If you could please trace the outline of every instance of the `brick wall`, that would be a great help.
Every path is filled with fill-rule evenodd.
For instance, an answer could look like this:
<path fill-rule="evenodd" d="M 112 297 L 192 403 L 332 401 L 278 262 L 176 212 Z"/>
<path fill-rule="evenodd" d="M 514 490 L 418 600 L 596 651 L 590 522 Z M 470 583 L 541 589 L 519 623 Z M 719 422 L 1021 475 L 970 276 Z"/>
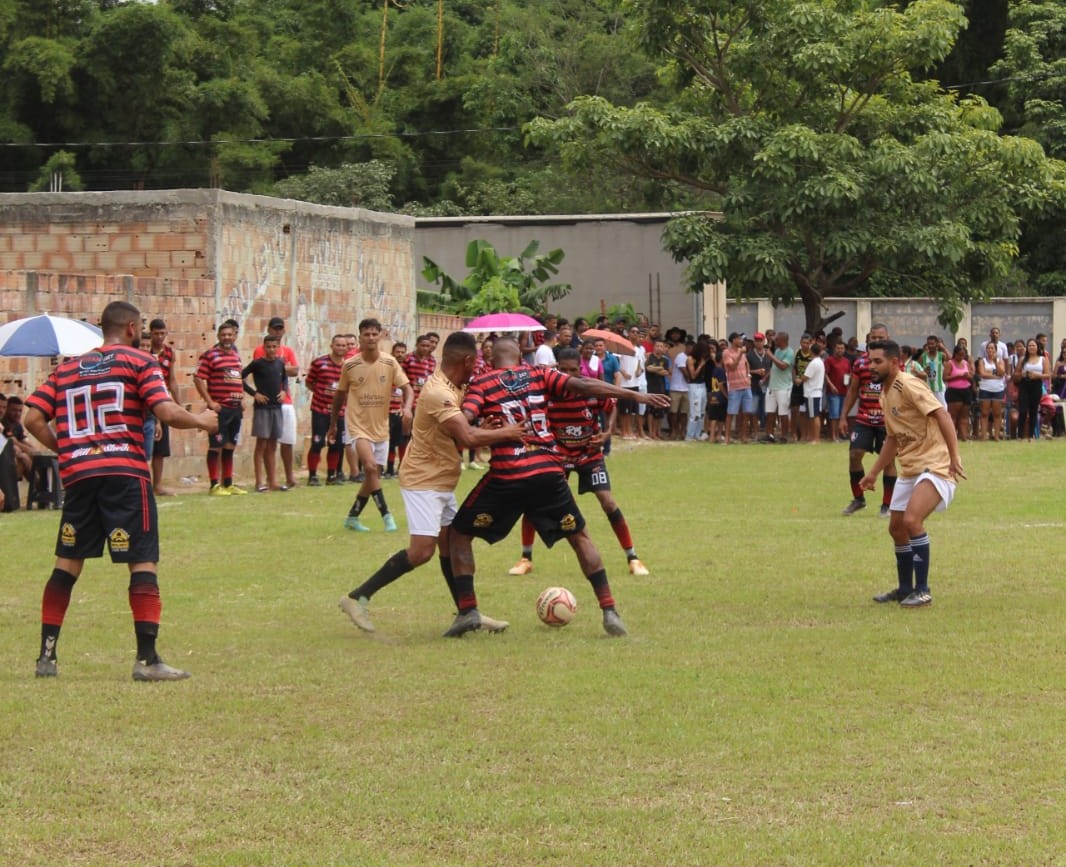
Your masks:
<path fill-rule="evenodd" d="M 384 323 L 387 338 L 412 342 L 417 332 L 414 297 L 413 218 L 211 190 L 0 195 L 0 322 L 46 312 L 94 321 L 109 301 L 121 299 L 138 305 L 146 322 L 157 316 L 166 319 L 177 358 L 177 398 L 182 404 L 199 405 L 191 378 L 199 354 L 214 342 L 217 323 L 232 316 L 242 325 L 237 349 L 248 359 L 271 317 L 280 316 L 288 322 L 286 342 L 294 348 L 303 371 L 316 356 L 326 352 L 333 333 L 353 331 L 359 319 L 372 315 Z M 48 359 L 0 359 L 0 391 L 26 394 L 49 373 Z M 168 478 L 204 474 L 202 435 L 177 433 L 171 444 L 175 455 L 168 468 Z M 301 383 L 293 386 L 302 438 L 309 429 L 308 393 Z M 250 442 L 238 450 L 238 473 L 243 480 L 251 476 Z"/>

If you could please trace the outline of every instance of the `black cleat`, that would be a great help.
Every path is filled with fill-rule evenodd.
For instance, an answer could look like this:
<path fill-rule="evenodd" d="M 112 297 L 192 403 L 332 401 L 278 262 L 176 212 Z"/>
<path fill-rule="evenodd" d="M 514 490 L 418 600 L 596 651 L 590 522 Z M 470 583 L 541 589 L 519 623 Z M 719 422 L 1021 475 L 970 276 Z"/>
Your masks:
<path fill-rule="evenodd" d="M 478 630 L 482 627 L 479 611 L 475 608 L 458 614 L 450 628 L 443 633 L 443 637 L 451 637 L 455 638 L 460 637 L 468 632 Z"/>

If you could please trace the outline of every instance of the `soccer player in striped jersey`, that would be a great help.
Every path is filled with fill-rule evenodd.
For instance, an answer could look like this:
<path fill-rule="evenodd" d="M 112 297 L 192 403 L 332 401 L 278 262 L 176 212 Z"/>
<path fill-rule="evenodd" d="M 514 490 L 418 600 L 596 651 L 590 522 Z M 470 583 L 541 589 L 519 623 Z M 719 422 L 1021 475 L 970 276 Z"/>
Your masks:
<path fill-rule="evenodd" d="M 198 428 L 211 433 L 217 429 L 217 414 L 209 409 L 194 415 L 171 400 L 162 371 L 150 354 L 137 348 L 140 341 L 140 311 L 127 302 L 113 302 L 104 309 L 101 320 L 104 341 L 101 348 L 61 363 L 30 399 L 26 427 L 47 448 L 57 453 L 65 498 L 55 552 L 57 560 L 43 593 L 40 655 L 35 666 L 37 677 L 57 676 L 56 646 L 75 583 L 81 574 L 85 559 L 100 557 L 106 540 L 113 563 L 127 563 L 130 574 L 128 593 L 138 649 L 132 677 L 139 681 L 183 680 L 189 673 L 166 665 L 155 650 L 162 607 L 157 580 L 159 549 L 155 501 L 144 446 L 143 419 L 149 411 L 160 421 L 178 429 Z"/>
<path fill-rule="evenodd" d="M 329 427 L 330 410 L 348 348 L 347 337 L 335 334 L 331 340 L 329 353 L 316 358 L 312 361 L 305 378 L 305 385 L 311 392 L 311 440 L 307 460 L 309 486 L 318 486 L 320 482 L 317 475 L 323 446 L 327 446 L 327 485 L 344 484 L 343 460 L 344 444 L 341 438 L 327 445 L 326 437 Z"/>
<path fill-rule="evenodd" d="M 639 576 L 649 575 L 648 570 L 637 556 L 628 525 L 622 512 L 613 496 L 602 447 L 604 435 L 599 422 L 600 417 L 610 417 L 614 402 L 612 398 L 574 396 L 561 399 L 553 399 L 548 401 L 548 423 L 563 461 L 567 477 L 576 470 L 579 481 L 578 494 L 594 493 L 626 556 L 630 573 Z M 533 572 L 532 551 L 535 536 L 534 526 L 528 517 L 522 517 L 522 555 L 517 564 L 508 571 L 512 575 L 525 575 Z M 580 352 L 566 346 L 558 351 L 558 370 L 571 376 L 580 376 Z"/>
<path fill-rule="evenodd" d="M 864 352 L 853 363 L 850 381 L 841 412 L 839 428 L 841 434 L 847 436 L 850 410 L 858 400 L 858 410 L 850 431 L 849 473 L 853 498 L 841 513 L 848 516 L 866 507 L 864 490 L 860 483 L 864 475 L 863 460 L 866 453 L 880 454 L 886 435 L 884 416 L 881 403 L 882 383 L 874 378 L 870 368 L 868 352 Z M 897 475 L 896 464 L 893 460 L 886 465 L 883 477 L 883 499 L 879 515 L 888 519 Z M 868 343 L 888 340 L 888 330 L 884 324 L 877 323 L 871 326 L 867 336 Z"/>
<path fill-rule="evenodd" d="M 574 550 L 583 572 L 592 587 L 603 613 L 603 627 L 611 637 L 628 634 L 614 601 L 600 554 L 591 540 L 564 473 L 563 460 L 556 447 L 548 419 L 548 401 L 575 396 L 593 396 L 629 399 L 664 409 L 670 402 L 664 395 L 636 394 L 608 383 L 582 377 L 571 377 L 553 368 L 522 366 L 519 344 L 514 338 L 498 338 L 493 351 L 494 369 L 471 381 L 461 408 L 470 421 L 482 418 L 524 423 L 528 433 L 520 440 L 493 444 L 490 469 L 466 499 L 453 520 L 450 553 L 459 612 L 445 636 L 454 638 L 481 627 L 474 587 L 475 564 L 471 544 L 475 536 L 492 544 L 506 537 L 521 515 L 527 515 L 548 547 L 564 537 Z"/>
<path fill-rule="evenodd" d="M 244 391 L 241 359 L 234 345 L 238 329 L 227 321 L 218 328 L 218 343 L 202 354 L 194 378 L 195 389 L 210 409 L 218 414 L 218 429 L 208 438 L 207 465 L 210 482 L 209 495 L 246 494 L 244 490 L 233 485 L 233 454 L 239 436 L 243 414 L 243 397 Z"/>

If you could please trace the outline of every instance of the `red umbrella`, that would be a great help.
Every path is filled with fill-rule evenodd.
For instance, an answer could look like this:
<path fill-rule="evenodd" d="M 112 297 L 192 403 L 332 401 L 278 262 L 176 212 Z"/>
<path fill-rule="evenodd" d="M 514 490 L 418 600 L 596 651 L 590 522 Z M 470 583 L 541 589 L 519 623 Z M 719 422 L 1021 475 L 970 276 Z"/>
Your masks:
<path fill-rule="evenodd" d="M 602 329 L 588 329 L 581 334 L 582 341 L 587 340 L 596 340 L 601 339 L 605 341 L 607 349 L 616 354 L 634 356 L 636 353 L 634 345 L 627 339 L 613 332 Z"/>

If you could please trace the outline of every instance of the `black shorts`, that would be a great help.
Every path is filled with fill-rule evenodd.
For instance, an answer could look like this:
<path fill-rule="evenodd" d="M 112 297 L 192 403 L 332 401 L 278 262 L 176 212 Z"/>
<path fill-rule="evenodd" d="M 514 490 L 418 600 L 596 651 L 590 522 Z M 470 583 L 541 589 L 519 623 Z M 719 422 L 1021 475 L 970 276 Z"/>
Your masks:
<path fill-rule="evenodd" d="M 341 453 L 345 449 L 341 430 L 337 430 L 337 437 L 334 443 L 330 444 L 326 440 L 330 422 L 330 414 L 311 411 L 311 440 L 310 451 L 319 452 L 324 446 L 328 446 L 328 451 L 332 453 Z"/>
<path fill-rule="evenodd" d="M 243 415 L 242 407 L 221 406 L 218 415 L 218 429 L 217 433 L 209 435 L 209 450 L 218 450 L 227 445 L 236 446 L 239 437 Z"/>
<path fill-rule="evenodd" d="M 705 415 L 706 419 L 718 422 L 725 422 L 727 419 L 727 405 L 724 403 L 709 403 Z"/>
<path fill-rule="evenodd" d="M 793 386 L 790 396 L 790 408 L 801 408 L 805 406 L 805 400 L 803 394 L 803 389 L 802 385 L 793 385 Z"/>
<path fill-rule="evenodd" d="M 970 388 L 946 388 L 946 402 L 950 404 L 953 403 L 960 403 L 968 406 L 973 403 L 973 390 Z"/>
<path fill-rule="evenodd" d="M 854 422 L 851 429 L 850 442 L 850 449 L 874 453 L 879 453 L 885 441 L 886 431 L 885 427 L 873 427 L 860 422 Z"/>
<path fill-rule="evenodd" d="M 618 414 L 622 416 L 629 415 L 639 415 L 639 405 L 636 400 L 630 399 L 620 399 L 617 404 Z M 635 393 L 639 393 L 639 388 L 626 388 L 626 390 Z"/>
<path fill-rule="evenodd" d="M 601 457 L 600 459 L 575 467 L 567 467 L 567 477 L 572 472 L 576 472 L 579 480 L 578 489 L 578 494 L 594 493 L 600 491 L 611 491 L 610 480 L 605 463 Z"/>
<path fill-rule="evenodd" d="M 582 531 L 586 525 L 563 473 L 551 472 L 527 479 L 506 482 L 487 474 L 472 490 L 458 510 L 451 525 L 453 530 L 482 539 L 493 544 L 505 538 L 523 514 L 530 519 L 545 545 L 549 547 L 562 538 Z"/>
<path fill-rule="evenodd" d="M 389 446 L 390 450 L 407 444 L 410 440 L 410 436 L 403 435 L 402 413 L 389 413 Z"/>
<path fill-rule="evenodd" d="M 151 482 L 134 476 L 110 475 L 89 478 L 66 487 L 61 522 L 55 550 L 55 556 L 77 560 L 101 557 L 106 540 L 113 563 L 159 562 L 159 550 L 157 514 Z"/>
<path fill-rule="evenodd" d="M 157 427 L 161 432 L 160 438 L 154 442 L 153 457 L 157 456 L 163 458 L 171 456 L 169 426 L 163 423 L 157 419 Z"/>

